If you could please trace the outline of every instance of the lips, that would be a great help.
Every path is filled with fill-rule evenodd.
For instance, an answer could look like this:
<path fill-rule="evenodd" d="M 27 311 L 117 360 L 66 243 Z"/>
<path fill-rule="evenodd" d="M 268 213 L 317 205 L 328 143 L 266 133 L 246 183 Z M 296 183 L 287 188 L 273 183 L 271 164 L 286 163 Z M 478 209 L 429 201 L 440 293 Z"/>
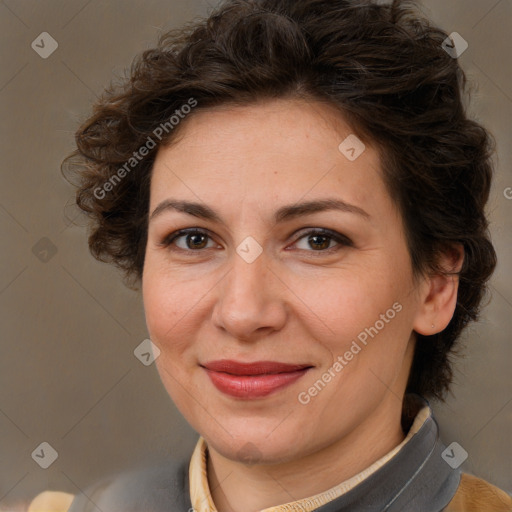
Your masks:
<path fill-rule="evenodd" d="M 289 364 L 271 361 L 261 361 L 250 363 L 244 363 L 231 360 L 218 360 L 201 365 L 205 370 L 214 386 L 220 391 L 231 396 L 244 399 L 261 398 L 284 388 L 301 378 L 311 367 L 311 365 L 297 364 Z"/>

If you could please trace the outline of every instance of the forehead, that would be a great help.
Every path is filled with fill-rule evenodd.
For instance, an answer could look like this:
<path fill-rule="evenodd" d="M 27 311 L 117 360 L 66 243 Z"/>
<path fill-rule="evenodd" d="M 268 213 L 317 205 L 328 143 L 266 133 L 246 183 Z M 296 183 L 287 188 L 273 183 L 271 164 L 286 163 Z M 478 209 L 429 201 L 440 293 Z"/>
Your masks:
<path fill-rule="evenodd" d="M 276 99 L 263 101 L 246 105 L 222 105 L 201 111 L 197 109 L 181 123 L 178 139 L 166 147 L 160 147 L 160 153 L 175 147 L 183 151 L 194 149 L 196 154 L 206 147 L 208 152 L 226 156 L 243 148 L 245 154 L 254 154 L 259 149 L 265 149 L 275 157 L 280 154 L 289 158 L 299 155 L 309 154 L 315 150 L 326 150 L 330 153 L 338 148 L 339 143 L 355 132 L 344 119 L 340 111 L 325 103 L 295 99 Z M 220 142 L 226 143 L 221 147 Z"/>
<path fill-rule="evenodd" d="M 151 187 L 151 208 L 171 194 L 207 202 L 208 197 L 224 203 L 231 199 L 233 205 L 244 199 L 260 205 L 275 205 L 275 201 L 291 202 L 322 195 L 338 193 L 346 200 L 356 204 L 368 204 L 380 196 L 389 201 L 381 175 L 378 152 L 368 141 L 362 142 L 337 110 L 326 104 L 301 100 L 273 100 L 245 106 L 225 106 L 196 112 L 183 122 L 177 140 L 159 150 L 154 164 Z"/>

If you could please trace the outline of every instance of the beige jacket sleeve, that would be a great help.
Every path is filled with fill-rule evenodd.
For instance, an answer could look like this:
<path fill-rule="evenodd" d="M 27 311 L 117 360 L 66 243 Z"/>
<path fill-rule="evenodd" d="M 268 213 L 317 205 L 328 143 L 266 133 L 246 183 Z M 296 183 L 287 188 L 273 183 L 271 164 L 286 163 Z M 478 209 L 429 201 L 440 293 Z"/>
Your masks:
<path fill-rule="evenodd" d="M 461 482 L 454 497 L 446 508 L 444 512 L 512 512 L 512 499 L 508 494 L 489 483 L 481 479 L 471 475 L 463 473 L 461 476 Z"/>
<path fill-rule="evenodd" d="M 67 512 L 74 498 L 74 495 L 69 493 L 50 491 L 46 491 L 39 494 L 33 499 L 26 512 Z"/>

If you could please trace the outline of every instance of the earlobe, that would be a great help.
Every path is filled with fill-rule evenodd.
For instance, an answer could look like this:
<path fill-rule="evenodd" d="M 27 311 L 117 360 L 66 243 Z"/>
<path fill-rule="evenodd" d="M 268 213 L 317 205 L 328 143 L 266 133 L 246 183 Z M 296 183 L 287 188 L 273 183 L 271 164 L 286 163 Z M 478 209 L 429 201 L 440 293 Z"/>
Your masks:
<path fill-rule="evenodd" d="M 438 273 L 425 277 L 421 287 L 419 308 L 412 328 L 418 333 L 427 336 L 435 334 L 442 331 L 447 327 L 453 316 L 457 302 L 457 297 L 459 281 L 458 273 L 462 267 L 464 256 L 464 251 L 462 245 L 458 244 L 447 251 L 441 257 L 439 267 L 447 273 Z"/>

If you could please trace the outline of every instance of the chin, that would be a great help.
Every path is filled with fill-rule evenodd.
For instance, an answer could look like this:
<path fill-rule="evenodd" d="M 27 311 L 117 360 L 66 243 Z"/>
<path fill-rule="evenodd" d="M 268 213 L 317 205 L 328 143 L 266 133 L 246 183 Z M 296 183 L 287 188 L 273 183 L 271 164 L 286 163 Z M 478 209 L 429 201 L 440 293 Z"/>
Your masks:
<path fill-rule="evenodd" d="M 250 465 L 255 464 L 265 464 L 284 463 L 297 458 L 303 452 L 308 452 L 301 444 L 311 445 L 309 452 L 315 452 L 315 432 L 309 433 L 295 423 L 286 420 L 286 415 L 279 419 L 274 418 L 268 419 L 259 418 L 227 421 L 222 422 L 222 427 L 217 425 L 215 429 L 211 429 L 211 424 L 203 425 L 204 429 L 200 426 L 196 429 L 205 439 L 209 446 L 225 458 Z M 297 432 L 302 432 L 298 440 Z M 308 437 L 312 438 L 308 443 Z"/>
<path fill-rule="evenodd" d="M 249 465 L 282 463 L 294 459 L 297 446 L 290 443 L 290 438 L 276 439 L 269 440 L 267 436 L 261 435 L 242 435 L 238 438 L 228 438 L 207 440 L 208 445 L 212 447 L 225 458 Z"/>

